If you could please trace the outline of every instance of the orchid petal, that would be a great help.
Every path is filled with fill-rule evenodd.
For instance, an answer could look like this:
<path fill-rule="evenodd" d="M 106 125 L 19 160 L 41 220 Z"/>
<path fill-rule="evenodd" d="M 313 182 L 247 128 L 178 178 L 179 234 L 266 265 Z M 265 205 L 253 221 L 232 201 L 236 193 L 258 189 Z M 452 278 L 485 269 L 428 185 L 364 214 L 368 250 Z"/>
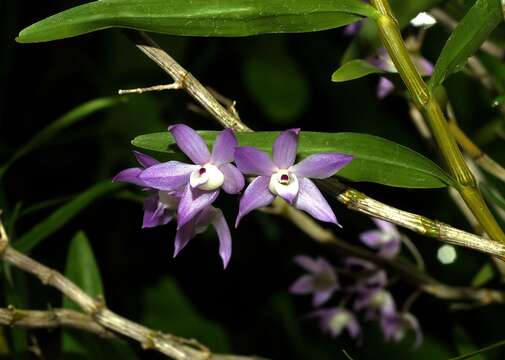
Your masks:
<path fill-rule="evenodd" d="M 253 210 L 271 204 L 275 197 L 269 190 L 268 186 L 270 178 L 266 176 L 259 176 L 254 179 L 249 185 L 246 189 L 240 201 L 239 209 L 239 213 L 236 220 L 235 227 L 237 227 L 242 217 L 244 216 Z"/>
<path fill-rule="evenodd" d="M 273 161 L 276 166 L 281 169 L 286 169 L 293 165 L 296 158 L 297 151 L 298 145 L 298 138 L 300 129 L 291 129 L 284 131 L 277 137 L 273 146 Z"/>
<path fill-rule="evenodd" d="M 379 228 L 383 231 L 390 234 L 399 234 L 396 225 L 388 221 L 383 220 L 378 218 L 372 218 L 373 221 L 376 225 Z"/>
<path fill-rule="evenodd" d="M 330 288 L 332 289 L 328 289 L 315 292 L 314 294 L 312 303 L 313 307 L 317 307 L 320 306 L 326 302 L 330 299 L 335 290 L 335 288 Z"/>
<path fill-rule="evenodd" d="M 224 175 L 224 182 L 222 187 L 225 192 L 229 194 L 236 194 L 240 192 L 243 188 L 245 184 L 245 180 L 243 174 L 232 164 L 227 163 L 220 166 L 219 169 Z"/>
<path fill-rule="evenodd" d="M 313 182 L 307 178 L 300 178 L 300 186 L 298 195 L 294 202 L 295 207 L 308 213 L 313 217 L 321 221 L 333 223 L 340 226 L 331 208 L 319 190 Z"/>
<path fill-rule="evenodd" d="M 238 168 L 242 173 L 252 175 L 270 176 L 276 169 L 275 165 L 267 154 L 253 147 L 237 147 L 235 151 L 235 162 Z"/>
<path fill-rule="evenodd" d="M 415 338 L 416 338 L 415 342 L 414 347 L 417 348 L 420 346 L 423 341 L 423 336 L 421 328 L 419 323 L 416 317 L 415 317 L 410 313 L 404 313 L 403 315 L 403 319 L 408 323 L 410 327 L 415 333 Z"/>
<path fill-rule="evenodd" d="M 214 143 L 211 158 L 211 162 L 218 167 L 223 164 L 232 162 L 234 159 L 234 155 L 235 149 L 238 144 L 234 133 L 232 129 L 225 129 L 219 134 Z"/>
<path fill-rule="evenodd" d="M 321 264 L 320 262 L 309 257 L 304 255 L 298 255 L 293 258 L 293 261 L 301 267 L 308 271 L 309 272 L 313 273 L 317 273 L 321 271 Z"/>
<path fill-rule="evenodd" d="M 380 100 L 386 97 L 391 94 L 394 90 L 395 89 L 395 85 L 388 79 L 384 77 L 380 77 L 379 82 L 377 88 L 377 96 Z"/>
<path fill-rule="evenodd" d="M 433 64 L 431 62 L 424 58 L 420 56 L 415 56 L 414 59 L 416 66 L 422 76 L 430 76 L 433 74 L 434 68 Z"/>
<path fill-rule="evenodd" d="M 311 155 L 295 165 L 291 167 L 291 171 L 298 176 L 319 179 L 325 179 L 335 174 L 339 170 L 349 163 L 353 158 L 352 156 L 339 153 L 321 153 L 319 154 Z"/>
<path fill-rule="evenodd" d="M 290 292 L 294 294 L 301 295 L 312 293 L 314 290 L 313 277 L 309 275 L 303 275 L 294 282 L 291 286 L 289 290 Z"/>
<path fill-rule="evenodd" d="M 150 228 L 158 226 L 167 224 L 172 220 L 173 216 L 166 208 L 164 204 L 160 202 L 157 194 L 144 199 L 144 210 L 143 223 L 142 228 Z"/>
<path fill-rule="evenodd" d="M 225 218 L 221 210 L 210 206 L 204 210 L 202 214 L 198 220 L 198 226 L 201 226 L 199 222 L 203 220 L 206 224 L 211 223 L 215 229 L 219 239 L 219 253 L 223 263 L 223 267 L 226 268 L 228 264 L 231 257 L 232 251 L 232 240 L 229 228 Z M 207 220 L 202 218 L 207 217 Z"/>
<path fill-rule="evenodd" d="M 177 230 L 174 245 L 174 253 L 173 257 L 176 257 L 178 254 L 196 234 L 195 229 L 196 221 L 188 221 L 185 225 L 181 227 Z"/>
<path fill-rule="evenodd" d="M 129 168 L 124 170 L 123 170 L 116 175 L 112 180 L 114 182 L 119 182 L 130 183 L 141 186 L 145 186 L 145 184 L 143 180 L 139 178 L 139 175 L 144 171 L 140 168 Z"/>
<path fill-rule="evenodd" d="M 211 157 L 207 146 L 203 140 L 198 133 L 191 128 L 183 124 L 178 124 L 169 126 L 168 130 L 172 135 L 179 148 L 196 164 L 204 165 L 204 164 L 209 162 Z"/>
<path fill-rule="evenodd" d="M 399 239 L 393 239 L 383 245 L 381 249 L 379 250 L 378 255 L 385 258 L 391 258 L 395 257 L 398 253 L 400 249 L 401 243 Z"/>
<path fill-rule="evenodd" d="M 371 230 L 363 232 L 359 236 L 361 241 L 368 246 L 374 249 L 376 249 L 382 246 L 381 237 L 382 239 L 383 234 L 381 231 L 377 230 Z"/>
<path fill-rule="evenodd" d="M 175 190 L 188 182 L 190 177 L 190 173 L 200 168 L 198 165 L 193 165 L 175 161 L 171 161 L 162 163 L 149 167 L 142 172 L 139 177 L 146 185 L 155 189 L 167 191 Z"/>
<path fill-rule="evenodd" d="M 134 150 L 133 153 L 139 163 L 143 168 L 147 168 L 154 165 L 159 164 L 159 161 L 148 155 Z"/>
<path fill-rule="evenodd" d="M 355 338 L 359 336 L 361 332 L 361 328 L 358 322 L 353 314 L 349 314 L 351 315 L 346 327 L 349 334 L 351 338 Z"/>
<path fill-rule="evenodd" d="M 188 184 L 185 189 L 180 201 L 177 214 L 177 218 L 178 228 L 179 229 L 192 219 L 201 211 L 214 202 L 217 198 L 219 194 L 219 189 L 210 191 L 201 190 L 197 188 L 193 188 Z"/>

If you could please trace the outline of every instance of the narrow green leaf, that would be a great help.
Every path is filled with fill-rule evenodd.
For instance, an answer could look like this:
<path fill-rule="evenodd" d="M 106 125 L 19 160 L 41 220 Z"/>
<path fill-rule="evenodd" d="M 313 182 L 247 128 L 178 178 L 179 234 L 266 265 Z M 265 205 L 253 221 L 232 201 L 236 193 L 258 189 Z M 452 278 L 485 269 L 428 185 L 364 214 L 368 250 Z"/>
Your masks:
<path fill-rule="evenodd" d="M 360 0 L 192 0 L 103 0 L 89 3 L 69 9 L 38 22 L 22 30 L 16 41 L 23 43 L 49 41 L 71 37 L 103 29 L 114 27 L 127 28 L 174 35 L 209 36 L 245 36 L 266 33 L 309 32 L 334 28 L 352 23 L 364 17 L 374 16 L 376 12 L 374 8 Z"/>
<path fill-rule="evenodd" d="M 479 271 L 474 277 L 471 282 L 472 287 L 480 287 L 492 280 L 495 274 L 492 265 L 488 262 L 483 265 Z"/>
<path fill-rule="evenodd" d="M 51 123 L 34 136 L 30 141 L 23 146 L 19 148 L 9 161 L 0 168 L 0 180 L 12 164 L 20 158 L 39 147 L 44 143 L 48 141 L 60 131 L 72 125 L 98 111 L 111 107 L 127 100 L 125 97 L 108 97 L 95 99 L 80 105 L 60 117 Z"/>
<path fill-rule="evenodd" d="M 505 346 L 505 340 L 501 341 L 486 347 L 480 349 L 460 356 L 454 357 L 448 360 L 461 360 L 473 358 L 477 355 L 481 354 L 490 350 L 492 350 L 499 347 Z"/>
<path fill-rule="evenodd" d="M 436 63 L 434 73 L 430 81 L 431 88 L 435 89 L 445 81 L 451 74 L 460 70 L 464 65 L 469 57 L 479 48 L 489 35 L 503 19 L 500 0 L 477 0 L 455 29 L 447 41 Z"/>
<path fill-rule="evenodd" d="M 370 74 L 383 73 L 383 70 L 382 70 L 366 61 L 361 59 L 357 59 L 348 62 L 343 65 L 332 74 L 332 82 L 342 82 L 357 79 L 366 76 Z"/>
<path fill-rule="evenodd" d="M 477 348 L 472 340 L 464 330 L 462 327 L 456 326 L 453 331 L 454 342 L 459 353 L 464 354 L 475 352 Z M 484 355 L 476 354 L 473 360 L 485 360 Z"/>
<path fill-rule="evenodd" d="M 68 222 L 82 210 L 97 199 L 122 187 L 122 185 L 107 180 L 96 184 L 76 197 L 71 201 L 59 208 L 44 220 L 37 224 L 12 244 L 18 251 L 27 252 L 31 250 L 43 240 L 52 234 L 63 226 Z"/>
<path fill-rule="evenodd" d="M 353 155 L 355 160 L 338 172 L 339 176 L 351 181 L 373 182 L 385 185 L 409 188 L 438 188 L 453 184 L 453 180 L 439 167 L 429 159 L 401 145 L 379 137 L 365 134 L 351 133 L 335 133 L 301 132 L 299 146 L 298 155 L 303 158 L 316 153 L 329 152 L 338 152 Z M 163 132 L 139 136 L 132 141 L 133 145 L 144 149 L 172 154 L 178 153 L 178 149 L 168 132 Z M 254 146 L 263 151 L 270 152 L 273 142 L 280 132 L 256 132 L 252 133 L 236 133 L 240 146 Z M 213 131 L 200 131 L 199 133 L 207 144 L 211 145 L 219 132 Z"/>
<path fill-rule="evenodd" d="M 104 296 L 104 291 L 101 277 L 98 265 L 95 259 L 92 248 L 85 233 L 80 231 L 75 234 L 70 243 L 66 261 L 65 276 L 71 280 L 89 295 L 95 299 Z M 63 299 L 63 307 L 66 308 L 81 311 L 80 307 L 69 299 L 65 297 Z"/>

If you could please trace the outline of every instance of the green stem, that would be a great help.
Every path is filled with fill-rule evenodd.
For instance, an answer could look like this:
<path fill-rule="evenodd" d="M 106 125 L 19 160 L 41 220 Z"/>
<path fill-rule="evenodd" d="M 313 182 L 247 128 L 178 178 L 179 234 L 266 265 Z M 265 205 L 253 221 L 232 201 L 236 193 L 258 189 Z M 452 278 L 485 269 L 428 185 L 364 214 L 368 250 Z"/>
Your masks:
<path fill-rule="evenodd" d="M 448 124 L 439 104 L 423 80 L 413 62 L 402 38 L 397 21 L 389 5 L 388 0 L 370 0 L 378 12 L 375 20 L 378 26 L 381 38 L 384 45 L 417 106 L 424 113 L 431 130 L 450 172 L 457 182 L 457 189 L 464 200 L 489 236 L 495 240 L 505 243 L 505 235 L 485 203 L 479 190 L 475 179 L 464 159 L 462 154 L 449 130 Z"/>

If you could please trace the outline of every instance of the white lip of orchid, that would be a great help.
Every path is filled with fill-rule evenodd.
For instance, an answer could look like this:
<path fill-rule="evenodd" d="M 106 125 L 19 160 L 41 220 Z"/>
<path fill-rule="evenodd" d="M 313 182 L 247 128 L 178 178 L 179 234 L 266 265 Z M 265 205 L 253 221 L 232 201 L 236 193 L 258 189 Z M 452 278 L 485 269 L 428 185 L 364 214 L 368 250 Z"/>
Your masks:
<path fill-rule="evenodd" d="M 165 191 L 159 191 L 158 194 L 159 201 L 163 204 L 164 204 L 166 209 L 177 209 L 177 207 L 179 203 L 179 199 L 169 193 Z"/>
<path fill-rule="evenodd" d="M 224 181 L 224 174 L 220 171 L 218 167 L 210 163 L 206 163 L 197 170 L 193 171 L 190 176 L 190 184 L 193 188 L 197 188 L 201 190 L 209 191 L 218 189 L 223 185 Z"/>
<path fill-rule="evenodd" d="M 381 290 L 374 294 L 370 300 L 370 305 L 374 307 L 379 309 L 386 305 L 386 304 L 389 300 L 389 295 L 386 291 L 382 290 Z"/>
<path fill-rule="evenodd" d="M 336 332 L 340 332 L 342 328 L 346 326 L 349 322 L 351 320 L 351 316 L 345 311 L 342 311 L 332 316 L 329 322 L 329 326 L 332 330 Z"/>
<path fill-rule="evenodd" d="M 275 195 L 279 195 L 280 191 L 284 190 L 288 192 L 296 194 L 299 188 L 298 179 L 296 175 L 287 169 L 279 169 L 271 175 L 269 185 L 269 190 Z"/>
<path fill-rule="evenodd" d="M 380 236 L 379 237 L 379 244 L 383 245 L 388 243 L 394 240 L 396 236 L 393 233 L 389 232 L 382 232 Z"/>

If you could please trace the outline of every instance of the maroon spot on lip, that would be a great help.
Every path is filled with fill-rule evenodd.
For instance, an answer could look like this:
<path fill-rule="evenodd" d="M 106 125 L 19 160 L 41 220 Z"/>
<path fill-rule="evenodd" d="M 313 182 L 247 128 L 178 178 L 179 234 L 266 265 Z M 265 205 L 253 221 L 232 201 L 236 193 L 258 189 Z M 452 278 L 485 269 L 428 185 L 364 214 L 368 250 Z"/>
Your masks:
<path fill-rule="evenodd" d="M 281 177 L 281 181 L 285 182 L 289 181 L 289 176 L 286 174 L 282 174 Z"/>
<path fill-rule="evenodd" d="M 206 169 L 202 167 L 199 169 L 199 174 L 202 175 L 206 173 Z"/>

